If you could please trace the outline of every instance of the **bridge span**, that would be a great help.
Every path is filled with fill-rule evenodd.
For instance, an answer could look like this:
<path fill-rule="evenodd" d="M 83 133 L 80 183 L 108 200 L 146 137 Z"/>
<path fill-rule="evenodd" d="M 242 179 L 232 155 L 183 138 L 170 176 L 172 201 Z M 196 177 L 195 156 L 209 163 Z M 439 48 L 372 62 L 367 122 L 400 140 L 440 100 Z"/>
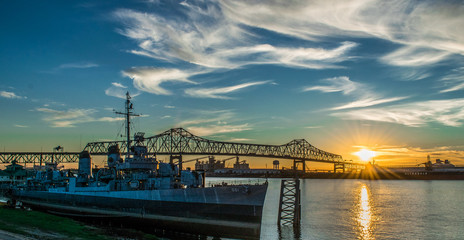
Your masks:
<path fill-rule="evenodd" d="M 154 155 L 166 155 L 177 156 L 180 160 L 182 155 L 222 155 L 273 158 L 293 160 L 295 168 L 300 162 L 305 170 L 305 161 L 329 163 L 334 163 L 334 169 L 340 168 L 346 164 L 351 165 L 363 165 L 343 160 L 342 156 L 321 150 L 313 146 L 304 139 L 296 139 L 281 145 L 274 145 L 241 143 L 227 142 L 211 140 L 201 137 L 195 135 L 182 128 L 172 128 L 160 134 L 151 137 L 143 138 L 143 143 L 147 148 L 148 152 Z M 13 161 L 29 163 L 48 162 L 54 162 L 73 163 L 78 161 L 78 153 L 72 152 L 65 153 L 61 152 L 45 153 L 37 153 L 5 152 L 0 154 L 0 163 L 7 163 Z M 123 141 L 104 141 L 102 142 L 91 142 L 86 145 L 84 149 L 92 155 L 106 155 L 108 147 L 112 145 L 118 144 L 122 152 L 127 152 L 127 143 Z"/>

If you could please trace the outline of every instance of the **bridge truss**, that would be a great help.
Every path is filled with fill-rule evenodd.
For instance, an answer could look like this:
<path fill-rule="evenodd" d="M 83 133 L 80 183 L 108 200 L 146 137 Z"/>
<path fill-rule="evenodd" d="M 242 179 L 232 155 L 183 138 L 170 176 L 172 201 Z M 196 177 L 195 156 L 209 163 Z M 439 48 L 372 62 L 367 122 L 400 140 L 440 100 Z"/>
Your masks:
<path fill-rule="evenodd" d="M 274 158 L 293 159 L 331 163 L 344 163 L 342 156 L 321 150 L 313 146 L 304 139 L 297 139 L 282 145 L 270 145 L 241 143 L 225 142 L 206 139 L 195 135 L 182 128 L 173 128 L 160 134 L 150 137 L 144 139 L 149 153 L 161 155 L 224 155 Z M 122 141 L 108 141 L 104 142 L 94 142 L 88 143 L 84 149 L 88 151 L 92 154 L 106 154 L 108 147 L 115 144 L 119 144 L 121 151 L 126 152 L 126 144 Z"/>
<path fill-rule="evenodd" d="M 48 162 L 51 163 L 55 162 L 56 163 L 73 163 L 78 162 L 79 158 L 79 153 L 73 152 L 0 152 L 0 163 L 6 164 L 15 161 L 19 163 L 35 163 L 40 164 Z"/>
<path fill-rule="evenodd" d="M 225 142 L 206 139 L 195 135 L 182 128 L 172 128 L 160 134 L 148 138 L 144 138 L 143 143 L 147 148 L 148 152 L 154 155 L 222 155 L 237 156 L 260 157 L 288 159 L 300 162 L 311 161 L 338 164 L 352 164 L 354 163 L 345 161 L 341 156 L 321 150 L 313 146 L 304 139 L 296 139 L 282 145 L 276 145 L 256 144 Z M 79 153 L 53 152 L 43 153 L 35 152 L 5 152 L 0 154 L 0 163 L 7 163 L 14 160 L 25 163 L 35 163 L 52 162 L 73 163 L 78 162 L 78 157 Z M 122 153 L 127 151 L 127 144 L 123 141 L 105 141 L 103 142 L 91 142 L 86 145 L 84 149 L 92 155 L 106 155 L 108 147 L 112 145 L 118 144 Z"/>

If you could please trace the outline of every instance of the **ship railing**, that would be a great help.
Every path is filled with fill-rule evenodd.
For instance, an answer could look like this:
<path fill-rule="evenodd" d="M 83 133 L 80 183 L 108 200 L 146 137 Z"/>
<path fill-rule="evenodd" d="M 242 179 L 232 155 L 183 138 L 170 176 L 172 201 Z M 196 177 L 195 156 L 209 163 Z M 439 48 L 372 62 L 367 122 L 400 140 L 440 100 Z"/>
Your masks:
<path fill-rule="evenodd" d="M 251 179 L 217 179 L 212 180 L 207 178 L 207 181 L 206 186 L 209 187 L 231 186 L 251 185 L 259 185 L 266 184 L 268 180 L 264 179 L 258 179 L 260 178 Z"/>

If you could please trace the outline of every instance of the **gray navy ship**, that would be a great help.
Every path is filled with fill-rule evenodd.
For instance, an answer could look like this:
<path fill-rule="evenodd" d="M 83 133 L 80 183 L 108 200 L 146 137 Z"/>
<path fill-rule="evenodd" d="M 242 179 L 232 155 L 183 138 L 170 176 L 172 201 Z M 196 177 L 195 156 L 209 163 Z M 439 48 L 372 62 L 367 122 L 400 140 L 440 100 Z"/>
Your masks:
<path fill-rule="evenodd" d="M 213 236 L 248 238 L 259 238 L 262 214 L 267 187 L 267 183 L 258 185 L 229 185 L 223 184 L 210 187 L 205 186 L 205 172 L 179 169 L 179 165 L 171 161 L 166 163 L 158 161 L 155 156 L 147 152 L 147 147 L 143 145 L 143 134 L 137 133 L 134 137 L 135 144 L 131 146 L 131 139 L 127 138 L 127 152 L 123 158 L 118 145 L 113 145 L 108 148 L 107 167 L 93 171 L 90 153 L 86 151 L 80 152 L 78 174 L 52 168 L 37 172 L 35 178 L 28 179 L 24 185 L 17 185 L 10 190 L 10 196 L 13 200 L 33 209 L 40 209 L 55 213 L 91 218 L 116 218 L 142 222 L 146 225 L 161 229 L 170 229 L 178 231 Z M 130 117 L 136 115 L 131 112 L 132 108 L 129 93 L 127 93 L 126 105 L 124 114 L 126 118 L 126 126 L 127 136 L 130 136 Z"/>

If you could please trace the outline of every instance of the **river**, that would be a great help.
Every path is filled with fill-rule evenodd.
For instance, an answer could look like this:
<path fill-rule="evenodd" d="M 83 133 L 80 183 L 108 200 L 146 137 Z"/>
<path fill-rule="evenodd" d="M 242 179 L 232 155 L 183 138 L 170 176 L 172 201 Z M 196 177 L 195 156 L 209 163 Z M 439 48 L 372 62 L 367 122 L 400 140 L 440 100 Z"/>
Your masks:
<path fill-rule="evenodd" d="M 261 239 L 381 239 L 464 239 L 464 181 L 379 180 L 323 179 L 307 179 L 301 180 L 301 210 L 302 216 L 300 234 L 295 234 L 291 228 L 284 228 L 279 232 L 277 225 L 277 219 L 280 189 L 280 179 L 269 179 L 269 186 L 264 207 L 261 234 Z M 251 183 L 258 181 L 263 182 L 263 179 L 239 179 L 211 178 L 208 182 L 222 182 L 220 181 Z"/>

